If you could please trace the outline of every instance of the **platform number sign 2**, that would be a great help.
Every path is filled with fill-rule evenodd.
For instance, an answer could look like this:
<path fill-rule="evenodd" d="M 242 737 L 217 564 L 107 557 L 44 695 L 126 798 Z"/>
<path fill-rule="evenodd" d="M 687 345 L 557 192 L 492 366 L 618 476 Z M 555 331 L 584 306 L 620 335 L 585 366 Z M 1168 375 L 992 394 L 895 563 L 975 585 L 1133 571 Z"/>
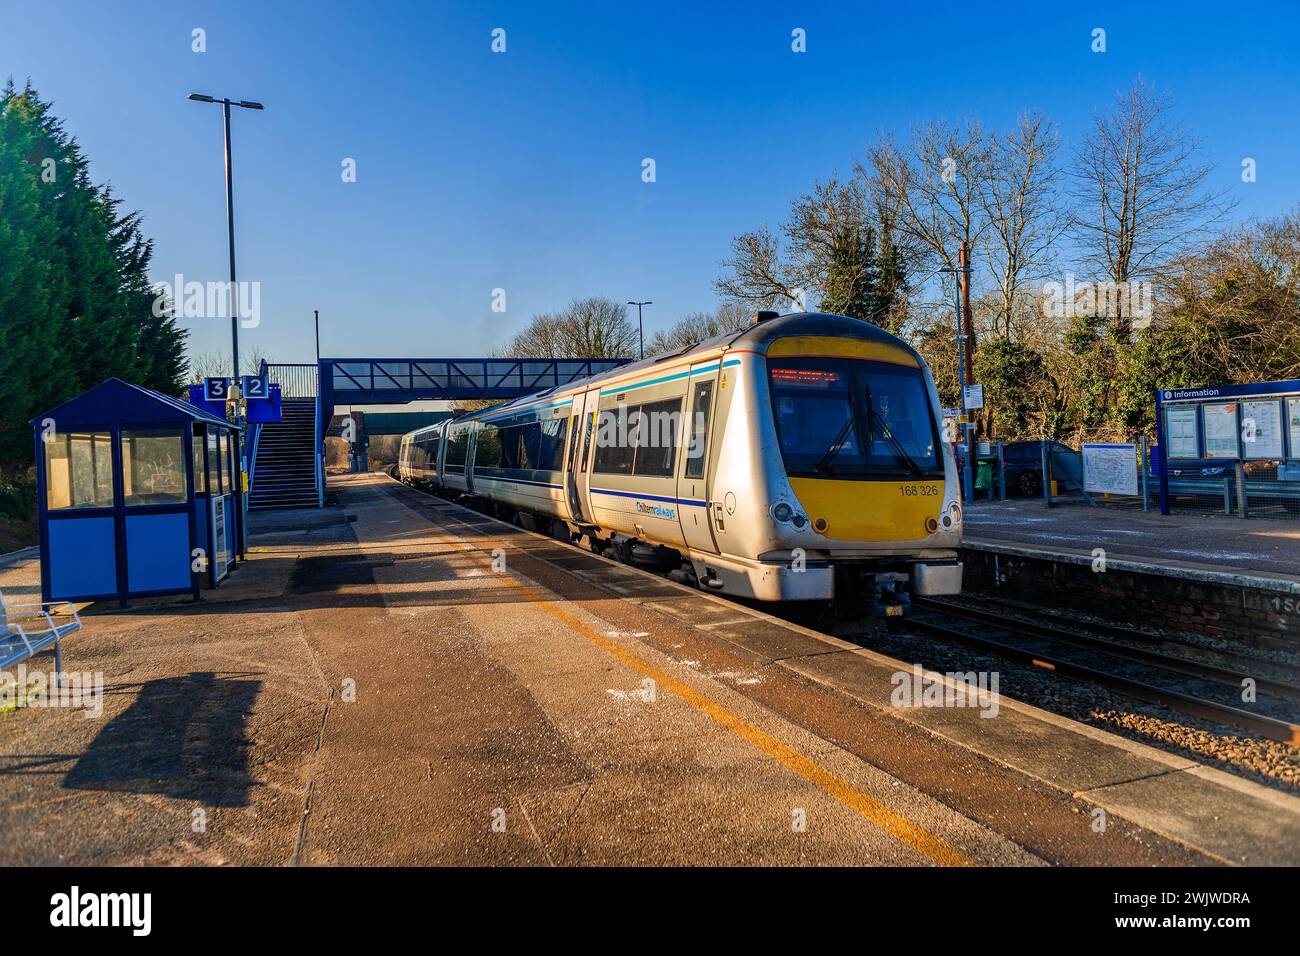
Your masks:
<path fill-rule="evenodd" d="M 229 377 L 206 377 L 204 381 L 204 401 L 225 403 L 229 395 Z"/>
<path fill-rule="evenodd" d="M 245 375 L 242 379 L 243 394 L 246 399 L 263 399 L 269 397 L 269 387 L 267 378 L 261 376 Z"/>

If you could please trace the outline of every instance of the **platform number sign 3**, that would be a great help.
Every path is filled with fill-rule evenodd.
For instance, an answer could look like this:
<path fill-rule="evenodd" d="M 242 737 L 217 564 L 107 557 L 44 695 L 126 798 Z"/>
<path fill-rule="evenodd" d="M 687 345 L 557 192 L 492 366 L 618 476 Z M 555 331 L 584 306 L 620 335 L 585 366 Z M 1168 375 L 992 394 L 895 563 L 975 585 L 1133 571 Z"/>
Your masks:
<path fill-rule="evenodd" d="M 204 397 L 207 402 L 225 402 L 229 394 L 229 379 L 225 377 L 207 377 L 204 381 Z"/>
<path fill-rule="evenodd" d="M 268 381 L 265 377 L 249 375 L 244 375 L 242 379 L 243 394 L 246 399 L 261 399 L 269 397 Z"/>

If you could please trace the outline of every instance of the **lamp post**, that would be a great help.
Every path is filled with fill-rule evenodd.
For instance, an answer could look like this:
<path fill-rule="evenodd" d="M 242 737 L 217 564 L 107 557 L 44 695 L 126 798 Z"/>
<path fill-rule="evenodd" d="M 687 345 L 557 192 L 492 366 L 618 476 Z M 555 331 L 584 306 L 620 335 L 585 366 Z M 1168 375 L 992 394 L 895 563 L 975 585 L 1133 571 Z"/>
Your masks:
<path fill-rule="evenodd" d="M 639 348 L 640 358 L 644 359 L 644 340 L 642 318 L 642 307 L 648 305 L 653 304 L 652 301 L 634 301 L 630 300 L 626 303 L 630 305 L 635 305 L 638 309 Z"/>
<path fill-rule="evenodd" d="M 228 98 L 215 98 L 206 94 L 190 93 L 188 99 L 198 102 L 220 104 L 223 108 L 225 171 L 230 286 L 228 296 L 230 304 L 232 344 L 232 372 L 231 393 L 236 403 L 236 424 L 242 424 L 238 340 L 238 321 L 235 248 L 233 217 L 233 172 L 230 115 L 231 106 L 260 110 L 265 109 L 261 103 L 249 101 L 235 101 Z"/>
<path fill-rule="evenodd" d="M 230 394 L 235 402 L 235 438 L 237 459 L 240 473 L 237 486 L 238 546 L 235 550 L 243 557 L 245 553 L 245 539 L 247 492 L 244 483 L 248 470 L 244 463 L 244 451 L 240 435 L 244 424 L 242 403 L 243 399 L 240 383 L 238 342 L 238 308 L 233 213 L 233 172 L 230 115 L 231 106 L 257 110 L 265 109 L 261 103 L 243 100 L 235 101 L 228 98 L 215 98 L 207 94 L 190 93 L 187 98 L 192 101 L 223 105 L 225 176 L 228 231 L 229 279 L 228 300 L 230 304 L 232 344 L 232 374 Z"/>

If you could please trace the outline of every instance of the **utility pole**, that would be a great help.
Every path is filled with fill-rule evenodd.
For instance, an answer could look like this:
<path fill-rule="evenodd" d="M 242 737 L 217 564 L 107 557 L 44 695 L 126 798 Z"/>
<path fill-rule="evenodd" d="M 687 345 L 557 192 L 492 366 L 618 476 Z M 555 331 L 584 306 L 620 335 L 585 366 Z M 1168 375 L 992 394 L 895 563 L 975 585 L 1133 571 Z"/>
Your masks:
<path fill-rule="evenodd" d="M 965 462 L 961 470 L 961 483 L 964 501 L 968 503 L 973 499 L 973 482 L 972 478 L 973 456 L 972 434 L 968 418 L 966 391 L 968 379 L 968 352 L 964 318 L 963 299 L 964 293 L 968 293 L 970 265 L 967 261 L 967 246 L 963 241 L 959 248 L 958 262 L 956 268 L 942 268 L 939 272 L 952 274 L 954 281 L 954 301 L 955 335 L 957 347 L 957 373 L 959 389 L 959 422 L 962 442 L 966 449 Z"/>
<path fill-rule="evenodd" d="M 636 306 L 638 310 L 639 348 L 639 358 L 644 359 L 644 339 L 642 317 L 642 306 L 653 304 L 652 301 L 635 301 L 629 300 L 627 304 Z"/>
<path fill-rule="evenodd" d="M 967 383 L 974 384 L 973 365 L 974 343 L 972 333 L 973 326 L 970 301 L 971 269 L 969 244 L 963 240 L 959 247 L 959 310 L 958 314 L 959 362 L 963 364 L 961 414 L 968 421 L 962 426 L 966 448 L 966 462 L 963 472 L 963 490 L 967 502 L 973 502 L 974 430 L 971 412 L 967 407 L 965 387 Z"/>
<path fill-rule="evenodd" d="M 319 368 L 320 355 L 319 340 L 319 310 L 314 310 L 315 322 L 315 342 L 316 360 Z"/>

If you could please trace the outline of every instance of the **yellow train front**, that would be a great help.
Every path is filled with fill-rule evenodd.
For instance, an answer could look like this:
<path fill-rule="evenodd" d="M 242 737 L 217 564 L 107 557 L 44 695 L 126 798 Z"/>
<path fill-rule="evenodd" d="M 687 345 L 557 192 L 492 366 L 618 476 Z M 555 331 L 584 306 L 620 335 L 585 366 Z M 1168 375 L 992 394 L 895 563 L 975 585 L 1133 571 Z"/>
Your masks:
<path fill-rule="evenodd" d="M 925 362 L 907 343 L 874 325 L 838 315 L 760 313 L 746 329 L 407 436 L 399 476 L 445 493 L 477 500 L 498 516 L 626 558 L 653 556 L 664 566 L 678 562 L 703 589 L 768 601 L 834 601 L 886 616 L 905 614 L 910 596 L 959 593 L 961 512 L 956 470 L 950 446 L 942 440 L 938 399 Z"/>

